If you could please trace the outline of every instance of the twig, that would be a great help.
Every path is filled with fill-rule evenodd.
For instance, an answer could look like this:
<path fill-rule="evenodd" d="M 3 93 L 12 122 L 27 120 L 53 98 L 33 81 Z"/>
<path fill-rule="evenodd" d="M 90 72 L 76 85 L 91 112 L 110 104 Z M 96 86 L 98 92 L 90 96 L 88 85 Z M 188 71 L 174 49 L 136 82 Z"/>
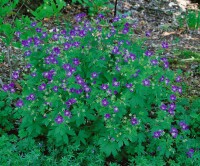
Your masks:
<path fill-rule="evenodd" d="M 17 15 L 21 9 L 25 2 L 23 2 L 23 3 L 18 10 L 15 15 L 11 23 L 13 24 L 15 19 L 17 16 Z"/>
<path fill-rule="evenodd" d="M 114 13 L 114 17 L 116 17 L 117 7 L 117 0 L 115 2 L 115 8 Z"/>
<path fill-rule="evenodd" d="M 1 78 L 0 79 L 0 83 L 3 87 L 4 84 Z"/>
<path fill-rule="evenodd" d="M 8 45 L 8 50 L 7 55 L 8 63 L 10 67 L 10 82 L 12 79 L 12 66 L 10 58 L 10 51 L 11 47 L 9 46 Z"/>

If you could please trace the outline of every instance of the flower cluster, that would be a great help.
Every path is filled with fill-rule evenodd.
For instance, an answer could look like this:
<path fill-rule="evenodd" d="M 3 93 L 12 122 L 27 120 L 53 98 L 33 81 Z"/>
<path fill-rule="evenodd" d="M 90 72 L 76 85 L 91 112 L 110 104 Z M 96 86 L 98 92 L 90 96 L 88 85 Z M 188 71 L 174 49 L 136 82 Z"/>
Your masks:
<path fill-rule="evenodd" d="M 11 91 L 9 92 L 13 93 L 17 90 L 15 90 L 15 85 L 12 81 L 10 84 L 5 84 L 2 86 L 2 90 L 6 92 Z"/>

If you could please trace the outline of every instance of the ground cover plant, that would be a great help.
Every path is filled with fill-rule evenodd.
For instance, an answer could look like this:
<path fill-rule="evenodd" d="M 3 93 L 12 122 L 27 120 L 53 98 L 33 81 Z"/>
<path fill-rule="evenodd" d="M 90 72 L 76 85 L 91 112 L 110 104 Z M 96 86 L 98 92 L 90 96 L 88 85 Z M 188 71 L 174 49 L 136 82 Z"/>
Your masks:
<path fill-rule="evenodd" d="M 200 12 L 199 10 L 195 11 L 193 10 L 189 10 L 188 12 L 181 15 L 177 18 L 179 23 L 180 27 L 183 27 L 185 22 L 186 22 L 186 24 L 190 29 L 194 29 L 198 30 L 200 26 Z"/>
<path fill-rule="evenodd" d="M 183 78 L 182 70 L 172 71 L 169 64 L 170 60 L 167 55 L 170 44 L 164 39 L 160 44 L 160 49 L 153 49 L 144 45 L 151 33 L 146 33 L 146 38 L 133 38 L 135 24 L 124 15 L 119 15 L 113 18 L 107 18 L 104 14 L 100 14 L 91 20 L 87 20 L 87 14 L 81 13 L 74 17 L 75 24 L 60 28 L 56 27 L 52 31 L 42 28 L 42 24 L 24 17 L 22 21 L 15 21 L 16 29 L 9 28 L 12 33 L 6 32 L 6 36 L 11 36 L 9 41 L 4 38 L 4 43 L 11 46 L 13 37 L 18 41 L 16 45 L 23 53 L 25 68 L 14 68 L 11 74 L 11 80 L 8 84 L 2 83 L 2 88 L 0 92 L 0 120 L 1 132 L 0 143 L 1 165 L 88 165 L 93 166 L 102 165 L 198 165 L 200 153 L 200 136 L 199 127 L 200 123 L 199 104 L 199 98 L 189 99 L 186 92 L 188 88 Z"/>

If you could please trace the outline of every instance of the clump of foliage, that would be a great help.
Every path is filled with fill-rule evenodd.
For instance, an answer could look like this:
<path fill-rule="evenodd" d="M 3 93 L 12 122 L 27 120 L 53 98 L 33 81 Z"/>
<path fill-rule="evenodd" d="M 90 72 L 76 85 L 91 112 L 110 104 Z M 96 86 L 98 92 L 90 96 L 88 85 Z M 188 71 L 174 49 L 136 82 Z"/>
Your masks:
<path fill-rule="evenodd" d="M 24 56 L 28 64 L 26 67 L 30 74 L 24 74 L 19 71 L 13 71 L 13 79 L 18 81 L 22 86 L 22 94 L 15 101 L 15 118 L 22 119 L 19 129 L 19 135 L 20 139 L 31 139 L 39 142 L 43 140 L 44 148 L 50 148 L 55 147 L 57 150 L 56 154 L 60 160 L 67 163 L 69 158 L 61 157 L 69 155 L 69 151 L 66 147 L 70 146 L 78 151 L 72 151 L 73 155 L 78 156 L 78 164 L 83 164 L 91 165 L 91 161 L 99 164 L 107 157 L 112 157 L 120 162 L 127 158 L 131 164 L 145 164 L 150 162 L 156 165 L 173 164 L 186 165 L 199 163 L 199 148 L 200 144 L 197 141 L 200 137 L 198 130 L 199 116 L 197 106 L 199 100 L 190 108 L 188 99 L 184 98 L 185 84 L 181 77 L 181 71 L 173 72 L 169 67 L 169 63 L 165 54 L 169 45 L 166 41 L 163 41 L 159 50 L 152 50 L 143 46 L 143 40 L 135 39 L 130 39 L 133 34 L 133 23 L 126 20 L 126 16 L 118 16 L 110 20 L 100 13 L 93 23 L 85 19 L 86 14 L 82 13 L 75 16 L 76 24 L 70 29 L 55 29 L 51 32 L 37 26 L 37 23 L 33 22 L 27 29 L 30 33 L 23 31 L 18 31 L 18 37 L 24 49 Z M 20 74 L 23 74 L 23 80 L 20 80 Z M 85 151 L 85 147 L 89 147 L 89 151 Z M 97 153 L 99 159 L 95 158 Z M 4 88 L 3 91 L 9 91 Z"/>
<path fill-rule="evenodd" d="M 44 18 L 48 18 L 53 16 L 57 16 L 61 14 L 61 10 L 66 6 L 66 2 L 63 0 L 44 0 L 43 4 L 38 7 L 35 11 L 31 11 L 31 13 L 35 18 L 40 20 Z"/>
<path fill-rule="evenodd" d="M 200 26 L 200 11 L 189 10 L 188 12 L 180 15 L 177 19 L 180 26 L 181 27 L 183 27 L 186 23 L 187 25 L 190 29 L 196 29 L 198 30 Z"/>
<path fill-rule="evenodd" d="M 103 11 L 105 12 L 109 10 L 109 8 L 113 8 L 113 6 L 110 2 L 109 4 L 109 0 L 97 0 L 93 1 L 87 0 L 72 0 L 72 3 L 77 3 L 77 2 L 83 6 L 84 7 L 88 8 L 88 11 L 89 15 L 96 15 L 99 11 Z"/>

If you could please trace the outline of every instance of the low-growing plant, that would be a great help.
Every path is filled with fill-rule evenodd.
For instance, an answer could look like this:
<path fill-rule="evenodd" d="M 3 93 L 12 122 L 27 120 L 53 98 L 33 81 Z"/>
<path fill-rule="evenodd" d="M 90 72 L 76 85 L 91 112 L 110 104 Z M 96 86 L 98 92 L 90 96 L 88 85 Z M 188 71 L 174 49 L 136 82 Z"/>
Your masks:
<path fill-rule="evenodd" d="M 87 0 L 72 0 L 72 3 L 77 3 L 77 2 L 81 4 L 84 7 L 88 8 L 88 11 L 89 15 L 97 15 L 95 14 L 99 13 L 99 11 L 103 12 L 103 11 L 105 12 L 109 10 L 109 8 L 113 8 L 114 7 L 111 3 L 110 4 L 108 0 L 97 0 L 93 1 Z M 105 8 L 107 9 L 102 9 Z"/>
<path fill-rule="evenodd" d="M 193 109 L 188 108 L 189 102 L 188 98 L 183 98 L 186 86 L 181 77 L 181 71 L 173 72 L 169 67 L 169 63 L 165 54 L 170 45 L 165 41 L 162 42 L 159 50 L 154 50 L 147 48 L 143 45 L 143 41 L 132 37 L 134 27 L 132 23 L 126 20 L 126 16 L 116 17 L 111 20 L 107 19 L 100 13 L 93 23 L 85 19 L 86 13 L 80 13 L 75 18 L 77 24 L 70 30 L 56 28 L 51 32 L 45 30 L 37 27 L 37 23 L 33 22 L 27 30 L 32 33 L 21 32 L 19 37 L 24 50 L 24 55 L 28 63 L 26 67 L 30 74 L 24 74 L 17 70 L 13 72 L 13 79 L 18 81 L 21 85 L 23 90 L 21 96 L 15 100 L 15 118 L 22 119 L 19 129 L 19 135 L 20 139 L 44 140 L 44 146 L 50 148 L 54 147 L 58 150 L 55 154 L 67 162 L 67 159 L 62 157 L 68 153 L 67 146 L 77 147 L 77 152 L 75 152 L 79 159 L 79 165 L 84 164 L 91 165 L 92 158 L 89 152 L 81 153 L 89 146 L 93 154 L 100 154 L 100 159 L 107 157 L 112 157 L 119 162 L 128 158 L 130 163 L 140 165 L 151 162 L 157 165 L 163 165 L 169 163 L 183 165 L 194 165 L 199 163 L 199 149 L 200 143 L 196 141 L 200 136 L 198 128 L 193 122 L 198 122 L 199 116 L 197 107 Z M 19 78 L 23 74 L 23 81 Z M 98 166 L 101 163 L 96 161 Z"/>
<path fill-rule="evenodd" d="M 185 24 L 187 24 L 187 26 L 191 29 L 196 29 L 198 30 L 200 26 L 200 11 L 189 10 L 187 13 L 180 15 L 177 19 L 180 27 L 184 27 Z"/>
<path fill-rule="evenodd" d="M 12 13 L 15 8 L 19 2 L 19 0 L 15 0 L 11 2 L 8 0 L 1 0 L 0 3 L 0 10 L 1 8 L 0 13 L 0 26 L 2 22 L 4 17 L 6 17 L 10 15 L 12 15 Z"/>
<path fill-rule="evenodd" d="M 36 19 L 40 20 L 44 18 L 48 18 L 54 16 L 59 16 L 61 12 L 61 11 L 66 5 L 65 1 L 63 0 L 44 0 L 43 4 L 36 9 L 35 11 L 31 11 L 31 15 L 32 13 L 33 15 Z"/>
<path fill-rule="evenodd" d="M 13 115 L 14 114 L 13 105 L 13 100 L 18 97 L 17 95 L 13 94 L 16 90 L 15 84 L 13 82 L 9 84 L 4 84 L 2 88 L 6 91 L 8 92 L 0 91 L 0 124 L 0 135 L 3 135 L 4 133 L 11 132 L 13 130 L 14 133 L 15 131 L 15 120 L 16 120 Z"/>

